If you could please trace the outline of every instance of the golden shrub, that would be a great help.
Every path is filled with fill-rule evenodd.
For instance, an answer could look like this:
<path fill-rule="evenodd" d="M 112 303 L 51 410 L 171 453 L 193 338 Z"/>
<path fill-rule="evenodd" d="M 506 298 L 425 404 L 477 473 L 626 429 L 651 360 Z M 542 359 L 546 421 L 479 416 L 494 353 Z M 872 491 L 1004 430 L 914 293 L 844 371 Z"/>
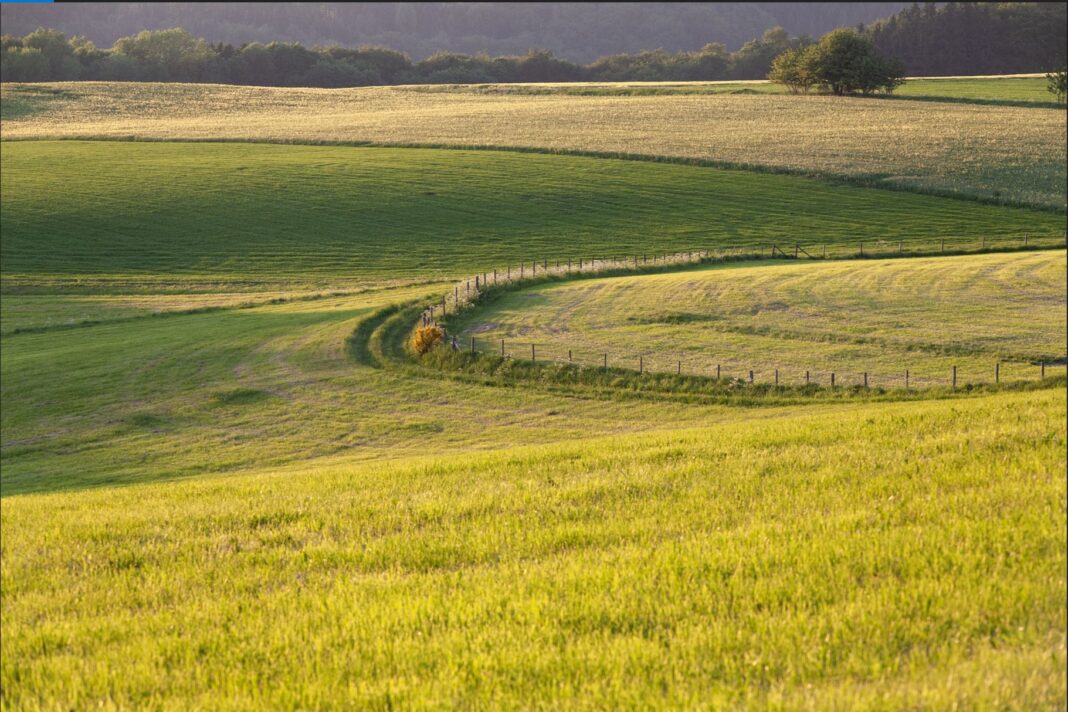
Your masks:
<path fill-rule="evenodd" d="M 417 353 L 421 355 L 426 353 L 437 346 L 443 343 L 445 335 L 444 329 L 436 325 L 431 325 L 418 328 L 412 338 L 412 347 Z"/>

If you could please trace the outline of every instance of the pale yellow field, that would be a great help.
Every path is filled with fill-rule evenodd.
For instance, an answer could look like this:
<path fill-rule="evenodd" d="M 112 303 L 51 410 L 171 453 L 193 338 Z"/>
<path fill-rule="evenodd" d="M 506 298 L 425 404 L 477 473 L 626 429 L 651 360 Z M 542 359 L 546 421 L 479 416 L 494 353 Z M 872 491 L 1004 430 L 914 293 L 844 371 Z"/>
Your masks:
<path fill-rule="evenodd" d="M 1066 175 L 1066 115 L 1064 110 L 816 96 L 736 95 L 584 96 L 487 94 L 458 90 L 426 92 L 413 87 L 381 87 L 337 90 L 176 84 L 84 83 L 3 86 L 4 139 L 72 137 L 257 140 L 308 142 L 362 142 L 511 147 L 620 153 L 706 160 L 868 179 L 890 185 L 1064 208 Z"/>
<path fill-rule="evenodd" d="M 744 377 L 752 369 L 760 382 L 772 381 L 777 368 L 784 383 L 803 383 L 805 373 L 826 386 L 833 371 L 841 384 L 859 383 L 868 371 L 873 386 L 902 387 L 904 371 L 909 368 L 913 385 L 946 385 L 955 366 L 962 383 L 993 382 L 995 362 L 1005 380 L 1037 379 L 1045 362 L 1047 375 L 1063 372 L 1064 343 L 1068 337 L 1065 292 L 1066 256 L 1061 250 L 1030 253 L 768 265 L 721 265 L 685 272 L 550 283 L 511 293 L 467 316 L 461 342 L 475 336 L 481 350 L 494 353 L 503 338 L 513 356 L 524 357 L 535 342 L 541 360 L 566 362 L 570 351 L 579 364 L 596 365 L 607 354 L 611 366 L 637 368 L 641 356 L 648 371 L 712 375 L 720 364 L 726 377 Z"/>

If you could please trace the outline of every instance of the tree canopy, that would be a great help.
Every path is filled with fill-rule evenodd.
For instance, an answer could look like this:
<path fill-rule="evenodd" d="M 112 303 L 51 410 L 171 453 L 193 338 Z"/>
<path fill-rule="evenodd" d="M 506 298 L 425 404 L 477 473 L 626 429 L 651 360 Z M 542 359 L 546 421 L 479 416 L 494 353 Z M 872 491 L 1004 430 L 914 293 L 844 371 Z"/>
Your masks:
<path fill-rule="evenodd" d="M 817 43 L 801 48 L 788 50 L 774 59 L 769 79 L 784 84 L 794 93 L 807 92 L 814 85 L 836 95 L 857 94 L 869 95 L 879 91 L 890 93 L 903 81 L 904 69 L 899 61 L 881 56 L 875 49 L 870 40 L 851 29 L 841 28 L 827 34 Z"/>

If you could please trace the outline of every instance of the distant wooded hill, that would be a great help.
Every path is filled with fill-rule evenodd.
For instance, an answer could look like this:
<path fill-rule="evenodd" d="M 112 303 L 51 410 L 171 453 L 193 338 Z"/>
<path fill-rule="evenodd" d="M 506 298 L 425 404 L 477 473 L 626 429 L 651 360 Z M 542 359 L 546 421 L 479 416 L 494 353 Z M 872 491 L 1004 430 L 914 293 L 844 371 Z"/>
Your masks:
<path fill-rule="evenodd" d="M 110 46 L 119 38 L 146 30 L 179 27 L 212 43 L 299 42 L 305 45 L 338 44 L 351 47 L 363 44 L 382 45 L 406 53 L 417 61 L 442 50 L 457 53 L 521 54 L 532 48 L 548 49 L 558 57 L 585 64 L 602 56 L 662 48 L 670 52 L 696 50 L 711 42 L 720 42 L 733 51 L 771 27 L 780 26 L 792 34 L 818 36 L 838 26 L 850 26 L 891 16 L 909 3 L 539 3 L 404 3 L 173 3 L 5 4 L 0 7 L 0 18 L 6 33 L 24 35 L 39 27 L 51 27 L 70 35 L 84 36 L 99 46 Z"/>
<path fill-rule="evenodd" d="M 709 41 L 692 50 L 653 50 L 606 54 L 584 65 L 561 57 L 550 49 L 588 35 L 595 46 L 619 46 L 643 40 L 649 48 L 665 37 L 711 40 L 718 36 L 713 25 L 697 21 L 717 18 L 733 31 L 752 19 L 751 4 L 716 5 L 716 12 L 703 5 L 665 6 L 662 17 L 645 5 L 598 4 L 514 6 L 506 4 L 387 4 L 394 26 L 413 27 L 412 33 L 399 33 L 389 47 L 328 45 L 305 46 L 297 42 L 234 43 L 207 41 L 227 32 L 217 28 L 202 40 L 189 31 L 204 22 L 204 13 L 244 20 L 243 28 L 261 13 L 279 23 L 286 16 L 293 20 L 271 40 L 302 33 L 313 37 L 322 12 L 337 13 L 335 34 L 349 36 L 344 27 L 364 25 L 339 19 L 386 10 L 333 5 L 200 6 L 173 4 L 161 5 L 115 5 L 116 26 L 129 26 L 137 15 L 164 17 L 186 7 L 185 28 L 146 30 L 115 40 L 111 49 L 100 49 L 86 34 L 109 9 L 95 6 L 54 6 L 63 13 L 84 14 L 85 27 L 30 30 L 25 36 L 5 35 L 0 40 L 0 76 L 5 81 L 23 82 L 76 80 L 208 82 L 251 85 L 336 87 L 420 83 L 554 82 L 581 81 L 685 81 L 765 78 L 778 54 L 813 43 L 812 36 L 793 34 L 785 27 L 774 27 L 731 52 L 723 42 Z M 1065 64 L 1066 4 L 1058 3 L 929 3 L 911 6 L 884 20 L 855 26 L 883 55 L 899 60 L 909 75 L 953 75 L 1046 72 Z M 448 46 L 453 38 L 486 37 L 459 33 L 495 30 L 515 40 L 508 32 L 543 14 L 548 27 L 569 27 L 544 48 L 510 56 L 439 51 L 417 62 L 397 48 L 426 35 L 425 18 L 436 13 L 442 24 L 434 42 Z M 5 30 L 15 27 L 6 18 L 17 13 L 24 23 L 49 16 L 53 6 L 33 6 L 27 11 L 4 5 Z M 819 4 L 802 5 L 827 19 L 835 15 L 831 7 L 886 6 L 877 2 L 839 6 Z M 798 25 L 799 8 L 766 3 Z M 462 10 L 473 24 L 453 27 L 446 20 Z M 680 19 L 689 12 L 695 19 L 682 36 Z M 530 36 L 532 46 L 548 31 L 543 28 Z M 728 11 L 740 13 L 745 22 L 726 19 Z M 506 18 L 513 24 L 495 25 L 489 18 Z M 617 27 L 617 33 L 597 31 L 603 27 Z M 308 28 L 298 23 L 302 17 L 311 18 Z M 411 14 L 403 23 L 397 19 L 403 11 Z"/>
<path fill-rule="evenodd" d="M 868 27 L 867 33 L 879 51 L 901 61 L 910 75 L 934 76 L 1019 73 L 1048 71 L 1065 65 L 1067 3 L 985 3 L 951 2 L 939 7 L 934 3 L 914 4 L 895 15 Z"/>

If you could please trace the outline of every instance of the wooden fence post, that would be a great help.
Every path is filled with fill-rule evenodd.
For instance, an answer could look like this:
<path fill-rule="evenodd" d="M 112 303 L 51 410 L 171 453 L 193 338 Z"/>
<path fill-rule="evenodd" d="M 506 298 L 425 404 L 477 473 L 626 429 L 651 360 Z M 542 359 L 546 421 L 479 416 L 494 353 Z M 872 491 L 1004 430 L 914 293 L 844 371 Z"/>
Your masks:
<path fill-rule="evenodd" d="M 754 374 L 753 370 L 749 370 L 749 381 L 751 385 L 754 381 Z"/>
<path fill-rule="evenodd" d="M 945 239 L 943 238 L 941 239 L 940 252 L 943 253 L 944 253 L 944 251 Z"/>
<path fill-rule="evenodd" d="M 910 374 L 908 369 L 906 369 L 905 372 L 905 389 L 908 390 L 909 388 Z"/>
<path fill-rule="evenodd" d="M 859 253 L 860 257 L 864 257 L 864 246 L 862 241 L 860 244 L 860 251 Z"/>
<path fill-rule="evenodd" d="M 639 374 L 642 374 L 644 371 L 643 362 L 643 358 L 641 355 L 639 358 Z"/>
<path fill-rule="evenodd" d="M 458 304 L 458 285 L 454 285 L 454 302 Z"/>
<path fill-rule="evenodd" d="M 775 372 L 775 385 L 778 386 L 779 384 L 779 371 L 776 367 Z"/>
<path fill-rule="evenodd" d="M 867 389 L 868 387 L 868 373 L 864 371 L 863 378 L 864 388 Z"/>
<path fill-rule="evenodd" d="M 681 360 L 677 362 L 677 375 L 681 375 Z"/>
<path fill-rule="evenodd" d="M 1000 380 L 999 375 L 1000 377 L 1000 362 L 996 362 L 995 369 L 995 383 L 998 384 Z"/>
<path fill-rule="evenodd" d="M 532 260 L 532 277 L 537 275 L 536 274 L 536 260 Z"/>
<path fill-rule="evenodd" d="M 604 369 L 607 370 L 607 353 L 604 353 Z"/>
<path fill-rule="evenodd" d="M 805 376 L 805 382 L 807 386 L 810 382 L 810 372 L 806 369 Z"/>
<path fill-rule="evenodd" d="M 531 343 L 531 358 L 532 362 L 536 362 L 535 344 Z"/>
<path fill-rule="evenodd" d="M 1040 363 L 1040 375 L 1041 379 L 1045 379 L 1045 362 L 1043 361 L 1041 362 Z"/>
<path fill-rule="evenodd" d="M 955 364 L 952 368 L 952 388 L 956 389 L 957 377 L 957 368 Z"/>
<path fill-rule="evenodd" d="M 716 376 L 717 380 L 720 379 L 721 375 L 721 366 L 717 363 L 716 370 Z"/>
<path fill-rule="evenodd" d="M 831 388 L 834 389 L 835 387 L 835 373 L 831 372 L 830 376 Z"/>
<path fill-rule="evenodd" d="M 573 359 L 572 358 L 572 352 L 570 348 L 568 351 L 568 362 L 571 363 L 572 363 Z"/>
<path fill-rule="evenodd" d="M 473 354 L 475 351 L 475 338 L 473 335 L 470 340 L 470 350 Z"/>
<path fill-rule="evenodd" d="M 476 292 L 479 291 L 480 287 L 480 283 L 479 279 L 480 279 L 478 275 L 476 275 L 475 278 L 475 286 Z"/>
<path fill-rule="evenodd" d="M 502 358 L 506 356 L 505 344 L 505 340 L 501 338 L 501 354 Z"/>

